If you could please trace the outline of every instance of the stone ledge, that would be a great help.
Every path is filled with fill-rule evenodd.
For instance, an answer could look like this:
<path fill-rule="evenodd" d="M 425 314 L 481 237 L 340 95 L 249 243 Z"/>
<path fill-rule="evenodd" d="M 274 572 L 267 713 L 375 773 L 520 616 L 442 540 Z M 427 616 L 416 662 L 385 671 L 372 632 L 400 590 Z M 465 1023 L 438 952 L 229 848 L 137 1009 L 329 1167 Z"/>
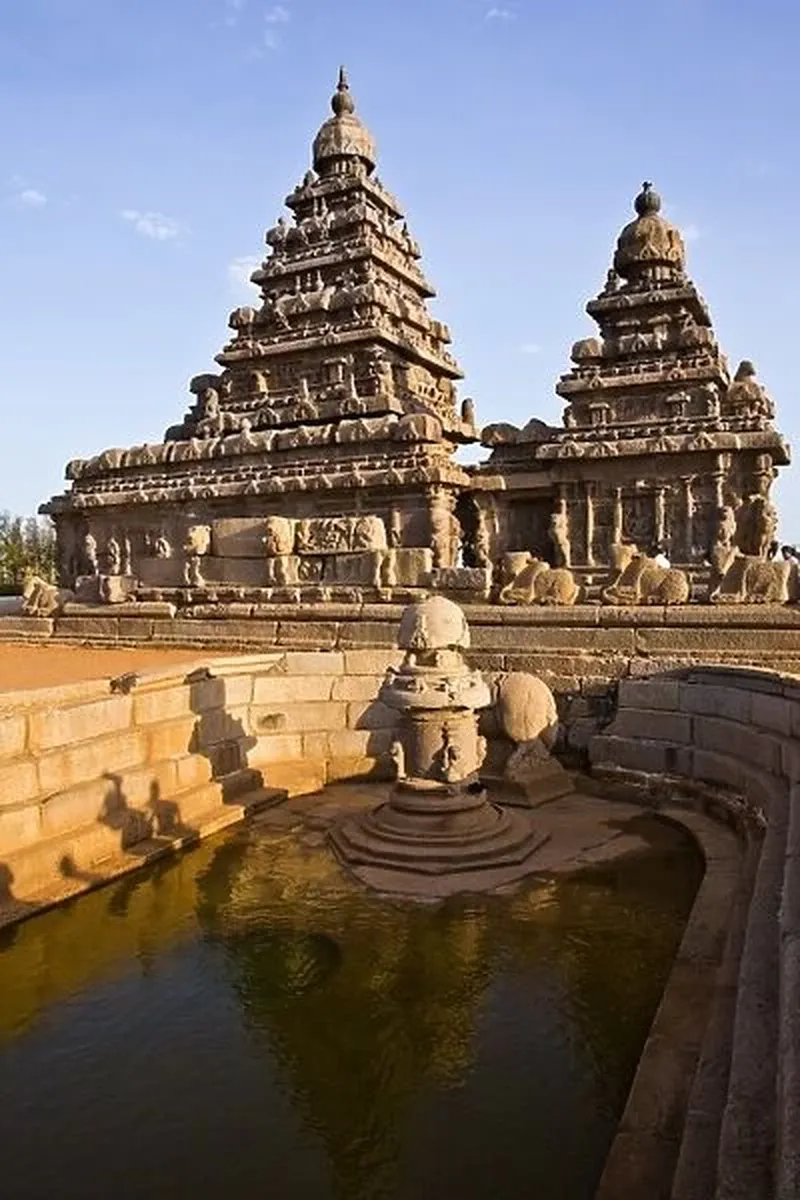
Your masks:
<path fill-rule="evenodd" d="M 714 1009 L 720 995 L 719 967 L 723 958 L 730 915 L 742 868 L 742 846 L 734 833 L 703 814 L 673 803 L 658 808 L 659 816 L 686 828 L 702 851 L 707 866 L 673 966 L 641 1056 L 634 1080 L 596 1194 L 596 1200 L 668 1200 L 673 1196 L 672 1183 L 682 1146 L 682 1139 L 693 1084 Z M 634 776 L 627 780 L 633 796 L 646 794 L 646 777 Z M 624 772 L 614 782 L 621 785 Z"/>

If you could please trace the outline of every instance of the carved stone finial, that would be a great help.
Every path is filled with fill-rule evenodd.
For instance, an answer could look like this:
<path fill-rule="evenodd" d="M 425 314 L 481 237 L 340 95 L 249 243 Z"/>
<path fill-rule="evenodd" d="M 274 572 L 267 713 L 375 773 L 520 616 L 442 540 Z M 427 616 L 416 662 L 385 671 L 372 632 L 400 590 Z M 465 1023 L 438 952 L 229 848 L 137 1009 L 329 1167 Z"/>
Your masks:
<path fill-rule="evenodd" d="M 345 67 L 341 65 L 338 76 L 337 89 L 331 100 L 331 106 L 335 116 L 340 117 L 345 114 L 352 114 L 355 110 L 355 104 L 349 88 L 349 84 Z"/>
<path fill-rule="evenodd" d="M 314 168 L 321 177 L 336 171 L 342 160 L 360 159 L 370 174 L 374 169 L 376 158 L 376 149 L 374 140 L 355 112 L 355 103 L 351 94 L 345 69 L 341 67 L 336 90 L 331 99 L 332 116 L 321 127 L 314 141 L 313 148 Z"/>
<path fill-rule="evenodd" d="M 633 202 L 635 211 L 639 217 L 655 214 L 659 212 L 661 208 L 661 197 L 653 188 L 652 182 L 644 181 L 642 185 L 642 189 Z"/>

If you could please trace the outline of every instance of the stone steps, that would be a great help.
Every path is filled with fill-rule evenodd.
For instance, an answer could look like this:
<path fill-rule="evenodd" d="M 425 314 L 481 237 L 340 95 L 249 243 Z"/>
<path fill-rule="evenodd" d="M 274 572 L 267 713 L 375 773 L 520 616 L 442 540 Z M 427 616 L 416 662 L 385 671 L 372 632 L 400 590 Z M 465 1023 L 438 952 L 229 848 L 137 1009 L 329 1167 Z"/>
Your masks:
<path fill-rule="evenodd" d="M 150 815 L 136 810 L 124 810 L 119 814 L 112 814 L 112 823 L 95 820 L 69 832 L 41 840 L 14 853 L 3 855 L 4 882 L 16 899 L 25 903 L 35 902 L 44 880 L 56 878 L 68 884 L 78 884 L 78 891 L 105 881 L 107 874 L 106 865 L 121 856 L 130 868 L 131 858 L 146 861 L 160 848 L 173 851 L 196 842 L 200 837 L 241 819 L 250 813 L 286 799 L 286 790 L 262 785 L 260 771 L 246 770 L 177 793 L 167 801 L 159 802 L 165 806 L 155 817 L 156 834 L 152 834 L 153 823 L 147 821 Z"/>

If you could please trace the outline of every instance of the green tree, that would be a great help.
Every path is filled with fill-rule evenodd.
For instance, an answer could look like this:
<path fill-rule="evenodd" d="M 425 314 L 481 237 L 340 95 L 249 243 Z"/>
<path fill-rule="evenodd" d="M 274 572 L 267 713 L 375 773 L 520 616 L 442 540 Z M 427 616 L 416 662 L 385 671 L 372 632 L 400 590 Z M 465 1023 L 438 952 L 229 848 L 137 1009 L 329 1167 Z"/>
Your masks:
<path fill-rule="evenodd" d="M 47 518 L 18 516 L 6 511 L 0 514 L 0 594 L 15 594 L 21 591 L 26 579 L 33 574 L 51 582 L 55 582 L 55 534 L 51 521 Z"/>

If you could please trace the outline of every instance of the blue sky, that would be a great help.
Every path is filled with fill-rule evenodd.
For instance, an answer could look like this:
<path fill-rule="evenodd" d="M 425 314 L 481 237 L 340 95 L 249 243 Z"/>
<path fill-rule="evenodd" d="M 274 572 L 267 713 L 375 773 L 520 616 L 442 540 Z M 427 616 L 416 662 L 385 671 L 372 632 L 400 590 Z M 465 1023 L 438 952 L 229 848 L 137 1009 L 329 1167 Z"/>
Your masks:
<path fill-rule="evenodd" d="M 226 336 L 227 313 L 249 299 L 244 269 L 262 254 L 263 232 L 309 164 L 310 140 L 324 118 L 339 62 L 347 63 L 359 111 L 378 139 L 381 177 L 403 204 L 438 295 L 436 314 L 449 323 L 480 421 L 560 418 L 561 405 L 552 390 L 574 340 L 592 331 L 582 306 L 601 286 L 616 237 L 642 179 L 654 179 L 669 215 L 688 235 L 690 272 L 710 304 L 718 335 L 732 362 L 751 357 L 778 405 L 779 425 L 793 442 L 800 442 L 797 398 L 800 277 L 798 218 L 800 99 L 800 13 L 795 0 L 560 0 L 340 0 L 25 0 L 0 14 L 0 147 L 0 321 L 4 393 L 0 464 L 0 507 L 28 513 L 62 485 L 64 462 L 73 457 L 156 438 L 186 409 L 188 377 L 210 367 Z M 800 542 L 800 493 L 791 467 L 779 488 L 783 536 Z"/>

